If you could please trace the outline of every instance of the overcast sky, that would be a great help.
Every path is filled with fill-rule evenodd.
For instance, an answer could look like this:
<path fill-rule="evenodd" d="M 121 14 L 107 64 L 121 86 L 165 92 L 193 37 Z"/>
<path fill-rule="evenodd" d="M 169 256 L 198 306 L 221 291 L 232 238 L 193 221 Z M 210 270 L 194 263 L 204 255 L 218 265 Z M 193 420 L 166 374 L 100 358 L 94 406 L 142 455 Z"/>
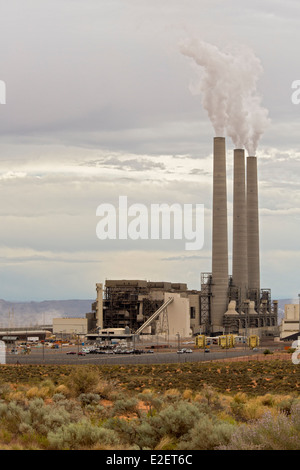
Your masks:
<path fill-rule="evenodd" d="M 0 0 L 0 79 L 6 83 L 6 105 L 0 105 L 0 207 L 1 226 L 0 247 L 0 298 L 7 300 L 81 299 L 96 297 L 95 284 L 110 279 L 124 278 L 186 282 L 191 289 L 199 289 L 201 272 L 211 272 L 212 150 L 214 130 L 199 95 L 193 91 L 201 73 L 191 59 L 179 52 L 181 42 L 194 38 L 222 48 L 243 45 L 250 48 L 260 61 L 263 70 L 258 83 L 258 90 L 271 122 L 261 138 L 257 149 L 259 180 L 261 262 L 261 288 L 272 288 L 272 298 L 296 298 L 299 291 L 300 190 L 299 173 L 300 151 L 300 106 L 292 103 L 292 81 L 299 79 L 300 5 L 298 1 L 253 0 L 13 0 Z M 96 235 L 97 218 L 96 209 L 100 204 L 109 203 L 118 208 L 118 196 L 128 196 L 128 204 L 140 203 L 149 208 L 153 203 L 205 204 L 204 245 L 200 251 L 185 251 L 184 240 L 99 240 Z M 229 248 L 231 256 L 232 176 L 233 142 L 227 137 Z"/>

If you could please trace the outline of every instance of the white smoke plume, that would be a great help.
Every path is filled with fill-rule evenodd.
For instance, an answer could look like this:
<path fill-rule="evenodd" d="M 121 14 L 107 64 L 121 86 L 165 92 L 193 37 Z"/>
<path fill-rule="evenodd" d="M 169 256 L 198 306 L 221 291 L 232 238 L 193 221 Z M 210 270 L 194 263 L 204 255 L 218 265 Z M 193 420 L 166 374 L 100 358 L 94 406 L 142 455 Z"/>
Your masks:
<path fill-rule="evenodd" d="M 191 58 L 199 67 L 199 81 L 191 91 L 201 94 L 203 106 L 206 110 L 213 126 L 216 136 L 230 136 L 236 148 L 241 148 L 245 147 L 249 155 L 255 155 L 258 143 L 269 123 L 268 111 L 261 106 L 261 98 L 257 91 L 257 82 L 263 71 L 260 61 L 251 50 L 243 46 L 236 47 L 222 51 L 215 46 L 196 39 L 189 39 L 179 46 L 181 53 Z"/>

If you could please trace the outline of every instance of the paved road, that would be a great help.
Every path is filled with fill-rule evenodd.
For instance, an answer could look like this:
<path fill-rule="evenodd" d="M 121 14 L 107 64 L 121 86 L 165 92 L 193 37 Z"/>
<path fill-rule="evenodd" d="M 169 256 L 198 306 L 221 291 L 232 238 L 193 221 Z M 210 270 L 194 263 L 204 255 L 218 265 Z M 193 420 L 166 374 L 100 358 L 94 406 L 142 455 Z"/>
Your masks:
<path fill-rule="evenodd" d="M 6 363 L 10 364 L 99 364 L 107 365 L 108 364 L 147 364 L 170 363 L 198 362 L 245 356 L 256 356 L 263 351 L 262 349 L 258 352 L 243 348 L 225 351 L 221 350 L 217 350 L 206 353 L 202 350 L 191 353 L 177 354 L 176 351 L 172 352 L 154 352 L 153 354 L 129 355 L 122 355 L 106 354 L 100 355 L 88 354 L 84 356 L 78 356 L 76 347 L 71 349 L 77 353 L 73 355 L 69 355 L 65 353 L 71 348 L 65 349 L 65 348 L 57 350 L 38 348 L 40 349 L 33 349 L 30 355 L 17 354 L 19 355 L 7 353 L 6 358 Z"/>

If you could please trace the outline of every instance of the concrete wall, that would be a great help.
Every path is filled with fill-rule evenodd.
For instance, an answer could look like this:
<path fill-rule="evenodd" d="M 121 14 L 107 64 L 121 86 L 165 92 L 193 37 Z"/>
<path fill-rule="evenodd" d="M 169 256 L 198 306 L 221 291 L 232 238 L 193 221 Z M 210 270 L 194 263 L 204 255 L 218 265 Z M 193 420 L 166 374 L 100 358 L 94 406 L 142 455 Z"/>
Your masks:
<path fill-rule="evenodd" d="M 200 331 L 200 295 L 196 293 L 194 294 L 189 294 L 188 292 L 187 297 L 189 301 L 190 324 L 190 325 L 194 334 L 199 333 Z M 195 318 L 191 318 L 191 310 L 193 307 L 195 314 Z"/>
<path fill-rule="evenodd" d="M 189 300 L 180 296 L 180 294 L 175 293 L 164 293 L 164 301 L 167 301 L 170 296 L 174 297 L 174 301 L 167 307 L 168 320 L 169 328 L 169 339 L 176 339 L 179 332 L 180 337 L 183 338 L 191 336 L 192 332 L 190 326 Z"/>
<path fill-rule="evenodd" d="M 299 321 L 299 304 L 285 304 L 284 315 L 284 320 L 295 320 Z"/>

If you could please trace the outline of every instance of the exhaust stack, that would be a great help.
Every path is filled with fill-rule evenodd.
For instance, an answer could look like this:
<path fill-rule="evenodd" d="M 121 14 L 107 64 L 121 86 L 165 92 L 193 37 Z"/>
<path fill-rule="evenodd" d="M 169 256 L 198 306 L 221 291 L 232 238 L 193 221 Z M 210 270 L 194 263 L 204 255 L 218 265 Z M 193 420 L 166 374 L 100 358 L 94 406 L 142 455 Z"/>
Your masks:
<path fill-rule="evenodd" d="M 232 261 L 232 277 L 233 285 L 238 288 L 239 296 L 239 304 L 242 306 L 247 297 L 248 291 L 248 269 L 247 246 L 247 214 L 246 195 L 245 172 L 245 153 L 243 149 L 234 149 L 234 173 L 233 196 L 233 238 Z"/>
<path fill-rule="evenodd" d="M 259 225 L 258 202 L 257 163 L 257 159 L 254 155 L 247 157 L 247 235 L 248 265 L 248 279 L 249 291 L 255 292 L 257 302 L 259 305 L 260 289 L 260 270 L 259 247 Z"/>
<path fill-rule="evenodd" d="M 212 289 L 211 318 L 212 332 L 218 332 L 223 330 L 223 318 L 228 306 L 228 242 L 227 219 L 227 196 L 226 173 L 226 146 L 224 137 L 214 137 L 213 162 L 213 216 L 212 239 Z"/>

